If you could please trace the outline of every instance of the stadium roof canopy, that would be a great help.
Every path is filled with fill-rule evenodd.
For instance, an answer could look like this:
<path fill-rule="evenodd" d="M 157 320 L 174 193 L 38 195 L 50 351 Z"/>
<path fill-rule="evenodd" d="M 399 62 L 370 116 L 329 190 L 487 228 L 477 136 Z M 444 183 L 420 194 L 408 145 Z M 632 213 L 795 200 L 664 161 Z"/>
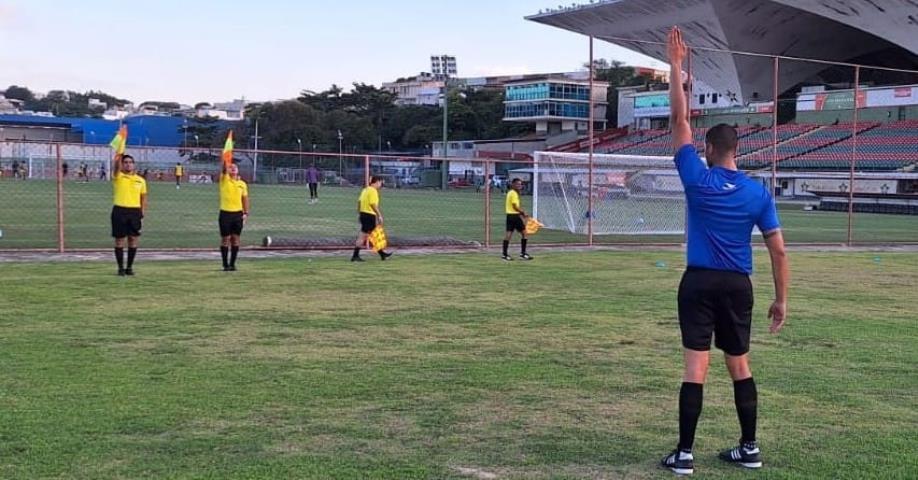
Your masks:
<path fill-rule="evenodd" d="M 597 0 L 588 4 L 559 8 L 527 17 L 533 21 L 601 39 L 665 61 L 665 46 L 633 42 L 628 39 L 665 43 L 669 27 L 679 24 L 689 45 L 714 49 L 816 59 L 913 70 L 918 70 L 918 0 Z M 773 87 L 771 59 L 707 52 L 700 52 L 694 59 L 693 67 L 694 76 L 714 89 L 732 98 L 732 92 L 741 100 L 771 99 Z M 853 70 L 806 62 L 782 61 L 778 89 L 783 93 L 806 81 L 839 82 L 846 76 L 853 83 Z M 865 81 L 918 83 L 918 74 L 895 74 L 873 70 L 862 73 Z"/>

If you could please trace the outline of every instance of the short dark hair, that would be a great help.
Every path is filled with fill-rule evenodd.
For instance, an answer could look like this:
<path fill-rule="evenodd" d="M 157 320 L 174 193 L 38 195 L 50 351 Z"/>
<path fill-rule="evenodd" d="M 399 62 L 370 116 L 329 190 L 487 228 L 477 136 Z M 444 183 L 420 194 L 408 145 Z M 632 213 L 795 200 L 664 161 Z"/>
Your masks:
<path fill-rule="evenodd" d="M 523 181 L 519 178 L 514 178 L 511 180 L 511 184 L 518 182 L 522 182 Z"/>
<path fill-rule="evenodd" d="M 383 181 L 383 178 L 380 176 L 374 176 L 376 175 L 372 176 L 371 175 L 369 183 L 372 184 L 374 183 Z"/>
<path fill-rule="evenodd" d="M 721 123 L 709 129 L 706 134 L 705 140 L 706 144 L 710 144 L 715 155 L 721 156 L 731 152 L 735 152 L 738 144 L 738 135 L 735 128 L 726 124 Z"/>
<path fill-rule="evenodd" d="M 130 155 L 129 155 L 126 154 L 121 156 L 121 161 L 123 161 L 127 159 L 130 159 L 131 161 L 136 163 L 135 159 Z"/>

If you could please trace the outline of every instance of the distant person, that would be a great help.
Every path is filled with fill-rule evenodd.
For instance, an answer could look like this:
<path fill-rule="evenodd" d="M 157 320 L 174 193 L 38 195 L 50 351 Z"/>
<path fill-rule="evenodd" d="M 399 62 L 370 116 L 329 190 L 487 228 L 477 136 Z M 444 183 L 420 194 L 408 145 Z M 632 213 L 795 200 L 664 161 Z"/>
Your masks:
<path fill-rule="evenodd" d="M 309 202 L 310 204 L 318 202 L 318 186 L 320 179 L 320 173 L 318 169 L 313 165 L 307 169 L 306 174 L 306 178 L 308 185 L 310 198 Z"/>
<path fill-rule="evenodd" d="M 67 162 L 66 161 L 62 163 L 62 177 L 66 179 L 68 175 L 69 170 L 69 166 Z"/>
<path fill-rule="evenodd" d="M 176 185 L 176 189 L 180 189 L 181 180 L 184 174 L 184 169 L 181 163 L 177 162 L 174 168 L 174 174 Z"/>
<path fill-rule="evenodd" d="M 769 309 L 772 333 L 779 332 L 785 323 L 789 271 L 782 233 L 774 201 L 767 189 L 738 170 L 736 163 L 738 136 L 734 128 L 723 124 L 710 128 L 705 137 L 706 165 L 697 154 L 689 121 L 689 107 L 682 82 L 682 64 L 688 52 L 680 31 L 675 26 L 670 33 L 667 48 L 671 65 L 670 99 L 672 136 L 675 150 L 675 164 L 685 191 L 687 215 L 687 267 L 678 290 L 678 315 L 685 363 L 678 403 L 679 441 L 675 450 L 661 460 L 661 466 L 681 475 L 693 474 L 694 458 L 692 451 L 696 427 L 702 410 L 704 385 L 709 364 L 712 336 L 716 347 L 723 351 L 728 371 L 733 381 L 735 406 L 740 425 L 741 435 L 737 446 L 720 453 L 719 458 L 726 462 L 748 468 L 760 468 L 763 464 L 756 437 L 757 419 L 757 388 L 752 376 L 748 357 L 753 304 L 751 234 L 755 226 L 761 231 L 770 254 L 775 288 L 775 298 Z"/>
<path fill-rule="evenodd" d="M 360 251 L 367 243 L 368 235 L 375 229 L 377 225 L 383 226 L 383 216 L 380 209 L 380 204 L 379 189 L 381 189 L 384 183 L 382 178 L 377 176 L 372 176 L 370 180 L 370 184 L 361 191 L 358 200 L 358 209 L 360 228 L 351 260 L 353 262 L 361 262 L 365 261 L 360 256 Z M 379 251 L 380 258 L 384 261 L 390 257 L 393 253 L 388 253 L 383 250 Z"/>
<path fill-rule="evenodd" d="M 525 230 L 525 222 L 528 216 L 522 208 L 519 194 L 522 190 L 523 186 L 522 181 L 518 178 L 514 178 L 510 183 L 510 187 L 506 196 L 505 204 L 506 222 L 505 235 L 502 245 L 502 250 L 503 254 L 501 258 L 506 261 L 512 261 L 513 259 L 508 252 L 509 244 L 514 231 L 519 232 L 521 238 L 520 242 L 521 246 L 520 258 L 524 260 L 533 260 L 532 256 L 528 255 L 527 250 L 527 244 L 528 240 Z"/>
<path fill-rule="evenodd" d="M 240 177 L 237 164 L 230 163 L 223 166 L 219 187 L 220 197 L 219 227 L 221 239 L 221 254 L 224 271 L 236 271 L 236 261 L 240 245 L 241 233 L 250 211 L 250 206 L 247 185 Z"/>
<path fill-rule="evenodd" d="M 147 205 L 147 188 L 146 181 L 135 173 L 135 160 L 129 155 L 116 155 L 113 167 L 114 171 L 112 176 L 113 194 L 113 207 L 111 215 L 112 235 L 115 240 L 115 254 L 119 276 L 131 276 L 135 273 L 132 268 L 139 243 L 142 227 L 142 221 Z M 127 239 L 128 249 L 127 263 L 125 268 L 124 259 L 124 250 L 125 238 Z"/>
<path fill-rule="evenodd" d="M 14 179 L 19 178 L 20 173 L 19 172 L 19 163 L 17 160 L 13 160 L 11 168 L 13 176 Z"/>
<path fill-rule="evenodd" d="M 19 164 L 19 175 L 20 179 L 24 180 L 27 178 L 28 174 L 27 164 L 24 162 Z"/>
<path fill-rule="evenodd" d="M 81 180 L 84 182 L 89 182 L 89 177 L 88 166 L 85 162 L 81 162 L 79 175 Z"/>
<path fill-rule="evenodd" d="M 100 165 L 99 176 L 99 180 L 107 180 L 107 174 L 105 164 Z"/>
<path fill-rule="evenodd" d="M 146 168 L 142 171 L 141 176 L 145 181 L 147 178 L 149 173 L 149 169 Z"/>

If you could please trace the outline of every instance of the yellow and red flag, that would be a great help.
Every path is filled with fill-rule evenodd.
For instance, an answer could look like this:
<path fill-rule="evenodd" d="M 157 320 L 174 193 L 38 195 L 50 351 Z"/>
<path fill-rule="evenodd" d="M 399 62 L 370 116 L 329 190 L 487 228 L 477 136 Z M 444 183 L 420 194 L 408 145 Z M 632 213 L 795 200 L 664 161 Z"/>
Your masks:
<path fill-rule="evenodd" d="M 119 129 L 115 136 L 110 143 L 111 148 L 114 150 L 115 155 L 119 156 L 124 155 L 125 150 L 127 142 L 127 125 L 122 125 Z"/>
<path fill-rule="evenodd" d="M 234 145 L 233 132 L 234 131 L 230 130 L 227 135 L 227 136 L 222 153 L 222 159 L 224 166 L 229 166 L 233 161 L 233 153 Z"/>
<path fill-rule="evenodd" d="M 386 234 L 384 228 L 381 226 L 376 226 L 374 230 L 368 235 L 368 240 L 371 246 L 372 251 L 377 252 L 383 250 L 387 247 L 388 243 Z"/>

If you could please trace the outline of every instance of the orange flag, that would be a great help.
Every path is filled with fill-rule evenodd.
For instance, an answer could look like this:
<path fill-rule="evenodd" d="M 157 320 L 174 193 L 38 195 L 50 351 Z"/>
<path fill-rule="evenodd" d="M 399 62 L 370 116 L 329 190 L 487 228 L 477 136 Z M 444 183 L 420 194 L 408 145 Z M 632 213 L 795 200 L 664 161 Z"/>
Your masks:
<path fill-rule="evenodd" d="M 222 153 L 222 161 L 225 166 L 232 164 L 233 160 L 233 153 L 234 145 L 233 132 L 231 129 L 228 133 Z"/>

